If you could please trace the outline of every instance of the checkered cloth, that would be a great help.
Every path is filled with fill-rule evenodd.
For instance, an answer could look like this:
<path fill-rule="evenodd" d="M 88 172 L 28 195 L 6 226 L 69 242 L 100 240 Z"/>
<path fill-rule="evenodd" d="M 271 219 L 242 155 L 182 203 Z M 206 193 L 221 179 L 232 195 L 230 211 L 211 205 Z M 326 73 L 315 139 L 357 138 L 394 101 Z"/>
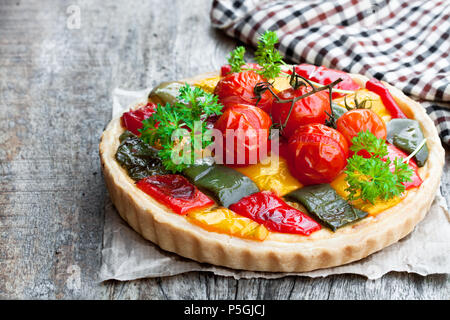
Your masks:
<path fill-rule="evenodd" d="M 444 144 L 450 145 L 450 2 L 446 0 L 415 0 L 303 0 L 298 1 L 224 0 L 215 0 L 212 5 L 211 20 L 213 26 L 222 29 L 229 35 L 255 47 L 260 35 L 267 30 L 276 31 L 280 40 L 279 49 L 286 59 L 296 63 L 304 62 L 361 74 L 383 80 L 394 85 L 408 95 L 422 103 L 430 116 L 434 120 Z"/>

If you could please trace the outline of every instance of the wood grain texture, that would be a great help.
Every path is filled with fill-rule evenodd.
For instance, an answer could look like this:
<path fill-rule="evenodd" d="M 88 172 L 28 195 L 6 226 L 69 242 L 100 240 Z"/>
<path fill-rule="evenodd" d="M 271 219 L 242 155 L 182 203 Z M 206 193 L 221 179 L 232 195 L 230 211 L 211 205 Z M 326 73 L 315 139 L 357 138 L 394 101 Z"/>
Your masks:
<path fill-rule="evenodd" d="M 111 117 L 111 93 L 113 88 L 136 89 L 152 86 L 163 80 L 178 79 L 219 68 L 226 60 L 226 55 L 237 43 L 209 26 L 209 1 L 80 1 L 0 1 L 0 298 L 77 299 L 450 299 L 450 279 L 448 275 L 421 276 L 404 273 L 391 273 L 375 281 L 352 275 L 333 276 L 325 278 L 288 277 L 276 280 L 254 279 L 240 280 L 196 272 L 170 277 L 125 282 L 111 281 L 99 283 L 97 277 L 101 262 L 101 250 L 104 215 L 103 208 L 107 194 L 100 171 L 98 153 L 98 143 L 101 133 Z M 448 203 L 450 197 L 450 153 L 447 149 L 443 181 L 441 189 Z M 81 24 L 80 29 L 69 29 L 67 8 L 71 5 L 79 5 Z"/>

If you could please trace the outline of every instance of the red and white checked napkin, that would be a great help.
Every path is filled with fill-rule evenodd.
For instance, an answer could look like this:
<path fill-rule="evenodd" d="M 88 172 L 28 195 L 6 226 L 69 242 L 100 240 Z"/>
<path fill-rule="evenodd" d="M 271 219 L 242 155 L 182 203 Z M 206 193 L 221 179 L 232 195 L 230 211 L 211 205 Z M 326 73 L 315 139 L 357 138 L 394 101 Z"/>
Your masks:
<path fill-rule="evenodd" d="M 288 1 L 246 0 L 215 0 L 212 5 L 211 20 L 213 26 L 250 45 L 256 46 L 259 36 L 267 30 L 276 31 L 280 40 L 279 49 L 286 59 L 296 63 L 308 63 L 365 75 L 370 78 L 374 77 L 392 84 L 416 100 L 420 101 L 437 126 L 441 138 L 444 144 L 450 145 L 450 0 L 417 0 L 310 0 Z"/>

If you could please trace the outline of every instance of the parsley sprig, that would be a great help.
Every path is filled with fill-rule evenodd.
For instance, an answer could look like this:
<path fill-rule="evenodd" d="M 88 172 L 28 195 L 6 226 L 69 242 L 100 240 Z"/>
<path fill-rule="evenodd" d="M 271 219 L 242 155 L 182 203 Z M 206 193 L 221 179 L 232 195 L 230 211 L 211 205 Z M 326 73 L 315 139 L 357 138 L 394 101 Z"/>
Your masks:
<path fill-rule="evenodd" d="M 161 159 L 163 164 L 168 171 L 179 172 L 183 170 L 189 163 L 184 162 L 176 163 L 173 161 L 174 149 L 181 144 L 189 144 L 189 149 L 195 151 L 190 153 L 191 161 L 195 160 L 195 153 L 198 148 L 203 149 L 213 142 L 208 139 L 200 139 L 202 145 L 196 146 L 195 142 L 199 140 L 198 137 L 205 137 L 211 134 L 208 124 L 206 120 L 211 116 L 220 115 L 223 107 L 218 101 L 217 97 L 197 87 L 192 87 L 186 83 L 183 87 L 180 88 L 176 103 L 172 105 L 168 103 L 164 106 L 158 104 L 154 114 L 143 121 L 143 128 L 139 130 L 143 141 L 151 145 L 161 147 L 158 154 Z M 188 133 L 188 139 L 174 139 L 177 130 L 183 130 Z"/>
<path fill-rule="evenodd" d="M 246 70 L 253 70 L 267 79 L 272 79 L 278 77 L 281 72 L 281 65 L 286 65 L 280 52 L 277 50 L 276 45 L 279 41 L 276 32 L 269 30 L 260 36 L 254 56 L 255 60 L 262 68 L 256 70 L 247 68 Z M 232 51 L 230 53 L 228 60 L 232 72 L 239 72 L 243 71 L 242 66 L 246 64 L 244 57 L 245 53 L 245 48 L 242 46 L 238 46 Z"/>
<path fill-rule="evenodd" d="M 258 71 L 261 75 L 267 79 L 272 79 L 276 77 L 280 74 L 281 70 L 281 65 L 285 65 L 285 64 L 279 51 L 275 47 L 278 42 L 278 38 L 277 34 L 273 31 L 268 30 L 260 37 L 257 46 L 255 53 L 255 60 L 263 69 Z"/>
<path fill-rule="evenodd" d="M 411 180 L 412 170 L 408 165 L 399 158 L 395 158 L 393 162 L 387 157 L 388 152 L 386 143 L 383 139 L 379 139 L 368 131 L 366 132 L 360 132 L 357 137 L 352 138 L 353 145 L 349 148 L 356 153 L 349 159 L 348 160 L 345 172 L 347 176 L 345 178 L 349 186 L 346 190 L 349 192 L 348 200 L 361 200 L 369 202 L 373 204 L 376 200 L 387 200 L 399 195 L 405 190 L 403 183 Z M 372 156 L 369 158 L 365 158 L 357 154 L 361 150 L 366 150 Z"/>
<path fill-rule="evenodd" d="M 382 158 L 387 156 L 388 152 L 386 143 L 384 139 L 379 139 L 373 134 L 369 131 L 361 131 L 357 136 L 352 139 L 352 144 L 350 148 L 353 152 L 357 153 L 363 150 L 367 151 L 371 157 L 375 157 Z"/>
<path fill-rule="evenodd" d="M 244 57 L 246 51 L 244 47 L 243 46 L 239 46 L 234 49 L 234 50 L 230 52 L 230 56 L 228 59 L 228 61 L 231 67 L 231 71 L 234 72 L 241 72 L 242 70 L 242 66 L 246 64 Z"/>

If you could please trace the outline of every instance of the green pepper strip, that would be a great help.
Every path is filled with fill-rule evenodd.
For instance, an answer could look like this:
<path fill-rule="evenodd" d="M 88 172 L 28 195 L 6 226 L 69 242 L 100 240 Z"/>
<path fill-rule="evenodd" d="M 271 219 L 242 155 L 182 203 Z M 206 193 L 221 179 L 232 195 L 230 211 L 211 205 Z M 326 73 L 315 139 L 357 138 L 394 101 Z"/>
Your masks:
<path fill-rule="evenodd" d="M 320 222 L 334 231 L 337 229 L 350 223 L 366 217 L 368 213 L 353 207 L 348 202 L 338 195 L 334 189 L 328 184 L 321 184 L 308 186 L 294 190 L 285 196 L 286 199 L 302 204 L 308 211 L 311 214 L 317 218 Z"/>
<path fill-rule="evenodd" d="M 212 196 L 220 204 L 225 207 L 228 207 L 232 204 L 237 202 L 244 197 L 260 191 L 257 186 L 251 179 L 239 172 L 231 168 L 221 165 L 215 165 L 203 164 L 201 165 L 193 165 L 184 170 L 183 173 L 195 185 L 202 191 Z"/>
<path fill-rule="evenodd" d="M 425 143 L 421 148 L 420 145 L 425 138 L 418 122 L 418 121 L 410 119 L 393 119 L 386 124 L 387 131 L 387 136 L 386 140 L 408 154 L 412 154 L 416 149 L 420 148 L 413 157 L 419 167 L 423 167 L 428 159 L 429 152 L 428 148 Z"/>
<path fill-rule="evenodd" d="M 121 142 L 116 152 L 115 157 L 119 164 L 127 171 L 129 176 L 134 180 L 137 181 L 143 178 L 157 174 L 166 174 L 167 172 L 164 168 L 160 159 L 158 156 L 158 150 L 145 143 L 138 137 L 130 131 L 124 131 L 119 138 L 120 142 Z"/>

